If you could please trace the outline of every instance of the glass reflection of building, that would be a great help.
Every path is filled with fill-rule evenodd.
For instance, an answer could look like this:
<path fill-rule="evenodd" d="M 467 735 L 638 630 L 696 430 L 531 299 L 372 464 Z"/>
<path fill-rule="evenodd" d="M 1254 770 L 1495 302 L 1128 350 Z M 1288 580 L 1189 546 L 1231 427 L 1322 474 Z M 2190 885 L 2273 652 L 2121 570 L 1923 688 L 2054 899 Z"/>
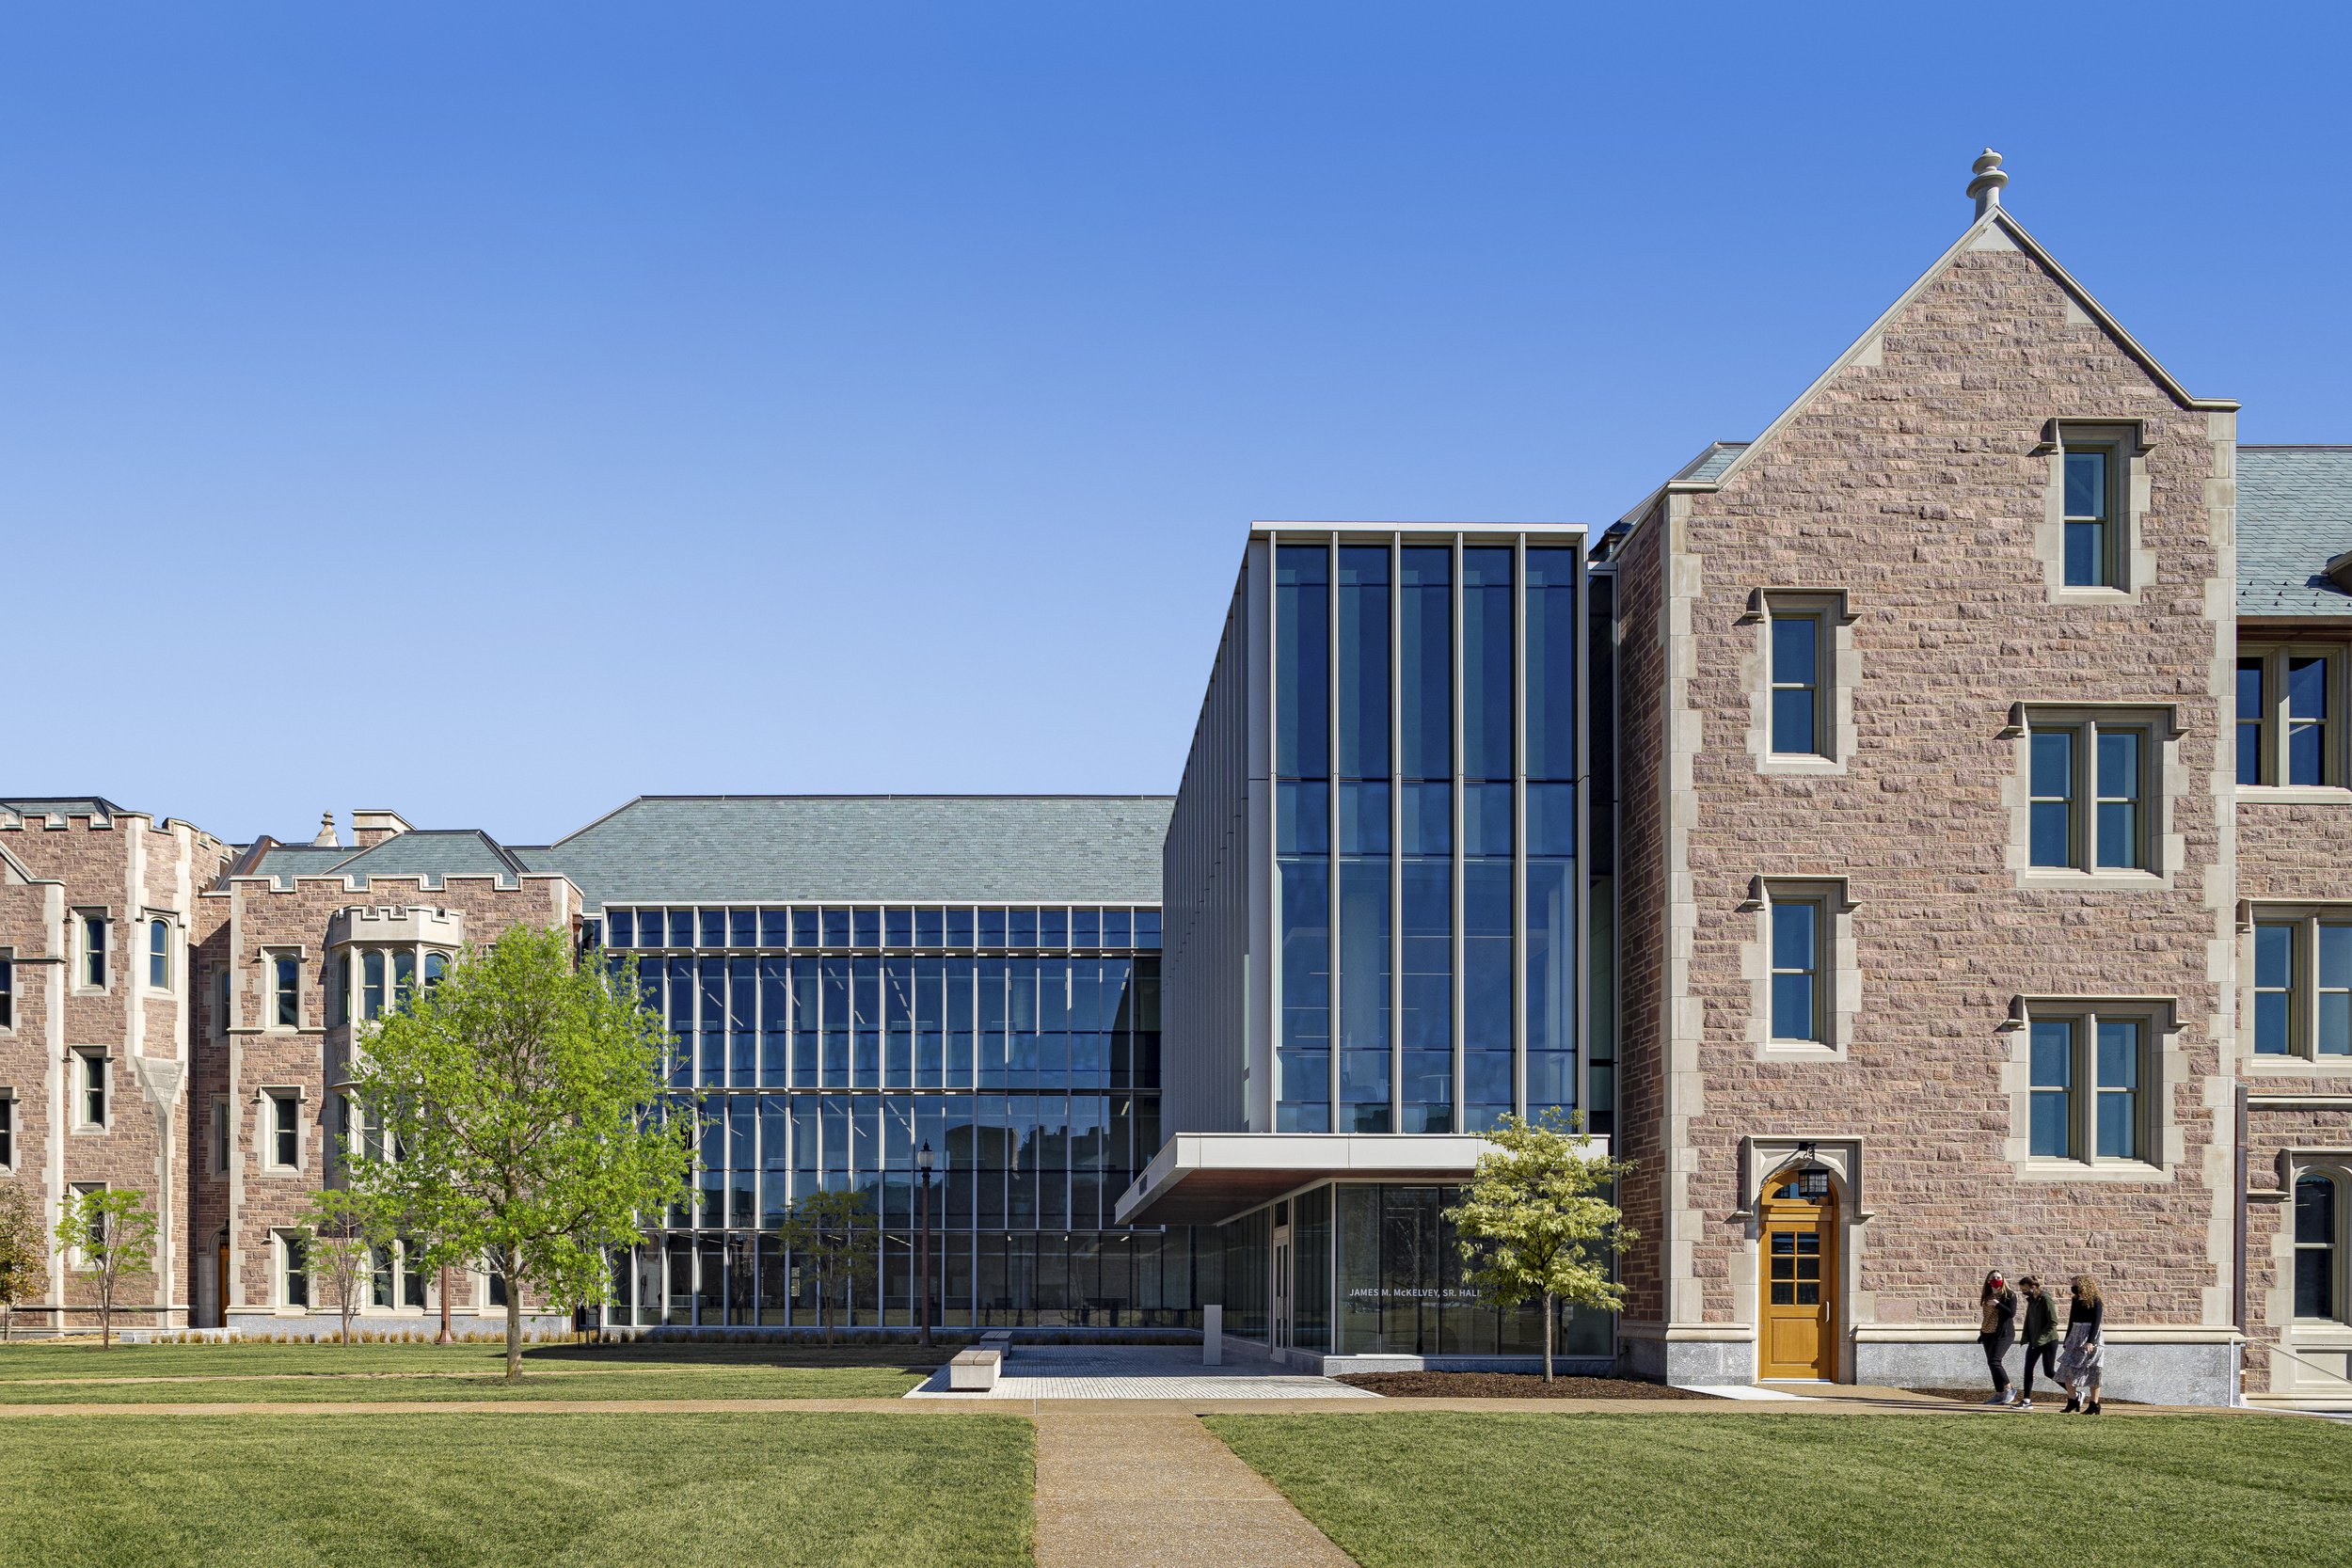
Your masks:
<path fill-rule="evenodd" d="M 1608 1085 L 1608 1029 L 1588 1030 L 1582 1002 L 1591 865 L 1579 872 L 1586 800 L 1583 557 L 1581 530 L 1263 525 L 1252 535 L 1170 829 L 1164 896 L 1169 915 L 1167 1145 L 1119 1207 L 1129 1218 L 1217 1224 L 1229 1328 L 1283 1352 L 1511 1355 L 1541 1348 L 1540 1319 L 1484 1305 L 1463 1282 L 1458 1247 L 1440 1216 L 1502 1115 L 1587 1110 L 1602 1131 L 1608 1107 L 1588 1105 L 1581 1085 Z M 1605 1357 L 1608 1323 L 1565 1323 L 1564 1345 Z"/>
<path fill-rule="evenodd" d="M 880 1275 L 835 1321 L 843 1327 L 904 1326 L 915 1322 L 916 1150 L 928 1143 L 941 1158 L 930 1193 L 936 1323 L 1079 1330 L 1197 1326 L 1201 1290 L 1188 1227 L 1120 1227 L 1110 1206 L 1159 1142 L 1159 910 L 1139 906 L 820 905 L 607 905 L 593 933 L 613 956 L 634 956 L 648 1001 L 661 1011 L 677 1044 L 672 1081 L 699 1120 L 697 1189 L 661 1231 L 615 1265 L 614 1326 L 814 1326 L 817 1280 L 780 1246 L 775 1231 L 800 1194 L 847 1188 L 866 1194 L 880 1243 Z"/>

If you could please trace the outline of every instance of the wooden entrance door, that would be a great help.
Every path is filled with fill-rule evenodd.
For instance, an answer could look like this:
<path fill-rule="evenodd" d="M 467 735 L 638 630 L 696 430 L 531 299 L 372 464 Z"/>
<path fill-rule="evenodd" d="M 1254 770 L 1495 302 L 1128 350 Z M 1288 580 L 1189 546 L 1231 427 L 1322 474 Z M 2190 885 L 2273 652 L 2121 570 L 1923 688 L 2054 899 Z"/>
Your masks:
<path fill-rule="evenodd" d="M 1762 1312 L 1758 1377 L 1834 1380 L 1837 1370 L 1836 1209 L 1834 1190 L 1823 1191 L 1817 1200 L 1801 1196 L 1799 1176 L 1773 1180 L 1764 1200 L 1760 1257 Z"/>

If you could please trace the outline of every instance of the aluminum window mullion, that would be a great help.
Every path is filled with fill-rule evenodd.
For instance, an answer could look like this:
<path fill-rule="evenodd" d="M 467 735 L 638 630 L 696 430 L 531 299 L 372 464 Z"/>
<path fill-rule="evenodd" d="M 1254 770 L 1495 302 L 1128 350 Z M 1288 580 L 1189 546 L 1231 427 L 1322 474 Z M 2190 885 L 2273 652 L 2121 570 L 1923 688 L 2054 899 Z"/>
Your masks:
<path fill-rule="evenodd" d="M 1452 738 L 1450 804 L 1452 818 L 1450 854 L 1451 890 L 1450 1042 L 1452 1102 L 1449 1111 L 1449 1126 L 1457 1132 L 1465 1130 L 1466 1056 L 1466 911 L 1464 711 L 1464 580 L 1465 559 L 1463 536 L 1457 531 L 1452 538 L 1449 585 L 1451 657 L 1450 662 Z"/>
<path fill-rule="evenodd" d="M 1327 1036 L 1328 1050 L 1328 1128 L 1340 1132 L 1342 1113 L 1343 993 L 1340 866 L 1340 578 L 1338 558 L 1339 535 L 1334 531 L 1327 535 L 1327 876 L 1328 1010 Z"/>
<path fill-rule="evenodd" d="M 1528 1020 L 1526 974 L 1529 927 L 1526 889 L 1527 855 L 1526 771 L 1527 764 L 1526 635 L 1530 618 L 1526 539 L 1522 532 L 1512 540 L 1513 578 L 1511 598 L 1512 801 L 1511 1058 L 1512 1102 L 1515 1113 L 1524 1117 L 1528 1110 L 1526 1088 Z"/>
<path fill-rule="evenodd" d="M 1389 990 L 1389 1045 L 1391 1061 L 1390 1132 L 1403 1132 L 1404 1037 L 1403 1002 L 1404 953 L 1403 846 L 1403 751 L 1402 588 L 1402 534 L 1392 534 L 1390 541 L 1389 606 L 1390 839 L 1389 867 L 1391 980 Z"/>

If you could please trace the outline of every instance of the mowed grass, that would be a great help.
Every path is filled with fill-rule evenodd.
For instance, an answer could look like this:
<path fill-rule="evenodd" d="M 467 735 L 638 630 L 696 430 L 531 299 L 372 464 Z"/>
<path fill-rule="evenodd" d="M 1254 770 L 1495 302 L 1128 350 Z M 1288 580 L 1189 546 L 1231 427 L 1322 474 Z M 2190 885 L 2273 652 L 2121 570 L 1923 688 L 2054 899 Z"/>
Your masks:
<path fill-rule="evenodd" d="M 896 1398 L 918 1382 L 945 1354 L 896 1348 L 639 1342 L 606 1345 L 561 1343 L 525 1347 L 523 1383 L 503 1382 L 503 1351 L 496 1345 L 179 1344 L 98 1346 L 24 1344 L 0 1347 L 0 1404 L 255 1402 L 344 1401 Z"/>
<path fill-rule="evenodd" d="M 1579 1561 L 1618 1568 L 1686 1568 L 1690 1564 L 1851 1563 L 1898 1568 L 1981 1563 L 2005 1568 L 2352 1563 L 2352 1429 L 2317 1419 L 2265 1416 L 2052 1418 L 1804 1414 L 1695 1416 L 1399 1413 L 1394 1415 L 1211 1416 L 1206 1424 L 1365 1568 L 1522 1568 Z"/>
<path fill-rule="evenodd" d="M 1029 1563 L 1034 1465 L 1030 1424 L 1020 1417 L 885 1415 L 484 1415 L 431 1416 L 53 1417 L 0 1422 L 0 1562 L 54 1568 L 343 1564 L 774 1565 L 778 1568 L 1009 1568 Z"/>

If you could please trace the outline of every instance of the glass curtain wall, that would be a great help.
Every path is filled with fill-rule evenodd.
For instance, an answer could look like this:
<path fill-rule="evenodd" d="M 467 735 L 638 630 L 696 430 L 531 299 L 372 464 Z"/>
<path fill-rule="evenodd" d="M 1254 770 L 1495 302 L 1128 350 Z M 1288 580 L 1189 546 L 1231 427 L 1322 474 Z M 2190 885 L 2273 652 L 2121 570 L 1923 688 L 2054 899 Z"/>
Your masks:
<path fill-rule="evenodd" d="M 1524 540 L 1402 535 L 1375 545 L 1334 536 L 1275 542 L 1272 614 L 1279 1014 L 1275 1130 L 1285 1132 L 1483 1132 L 1506 1113 L 1578 1105 L 1579 549 Z"/>
<path fill-rule="evenodd" d="M 1536 1303 L 1504 1309 L 1490 1304 L 1467 1278 L 1454 1229 L 1441 1215 L 1462 1199 L 1460 1187 L 1339 1183 L 1335 1188 L 1336 1233 L 1334 1274 L 1337 1300 L 1336 1354 L 1406 1354 L 1426 1355 L 1540 1354 L 1543 1342 L 1542 1307 Z M 1613 1323 L 1611 1314 L 1558 1308 L 1554 1347 L 1559 1355 L 1608 1357 L 1613 1352 Z"/>
<path fill-rule="evenodd" d="M 635 956 L 644 993 L 675 1035 L 673 1115 L 691 1117 L 701 1170 L 692 1197 L 669 1214 L 669 1229 L 614 1266 L 620 1295 L 607 1321 L 622 1324 L 810 1325 L 816 1322 L 815 1279 L 769 1236 L 803 1193 L 848 1189 L 866 1195 L 882 1267 L 836 1321 L 850 1327 L 913 1324 L 919 1223 L 914 1152 L 929 1143 L 938 1163 L 930 1192 L 935 1323 L 1126 1328 L 1197 1325 L 1200 1291 L 1189 1231 L 1115 1227 L 1115 1200 L 1159 1146 L 1159 911 L 1151 908 L 839 908 L 614 910 L 604 917 L 608 954 Z"/>

